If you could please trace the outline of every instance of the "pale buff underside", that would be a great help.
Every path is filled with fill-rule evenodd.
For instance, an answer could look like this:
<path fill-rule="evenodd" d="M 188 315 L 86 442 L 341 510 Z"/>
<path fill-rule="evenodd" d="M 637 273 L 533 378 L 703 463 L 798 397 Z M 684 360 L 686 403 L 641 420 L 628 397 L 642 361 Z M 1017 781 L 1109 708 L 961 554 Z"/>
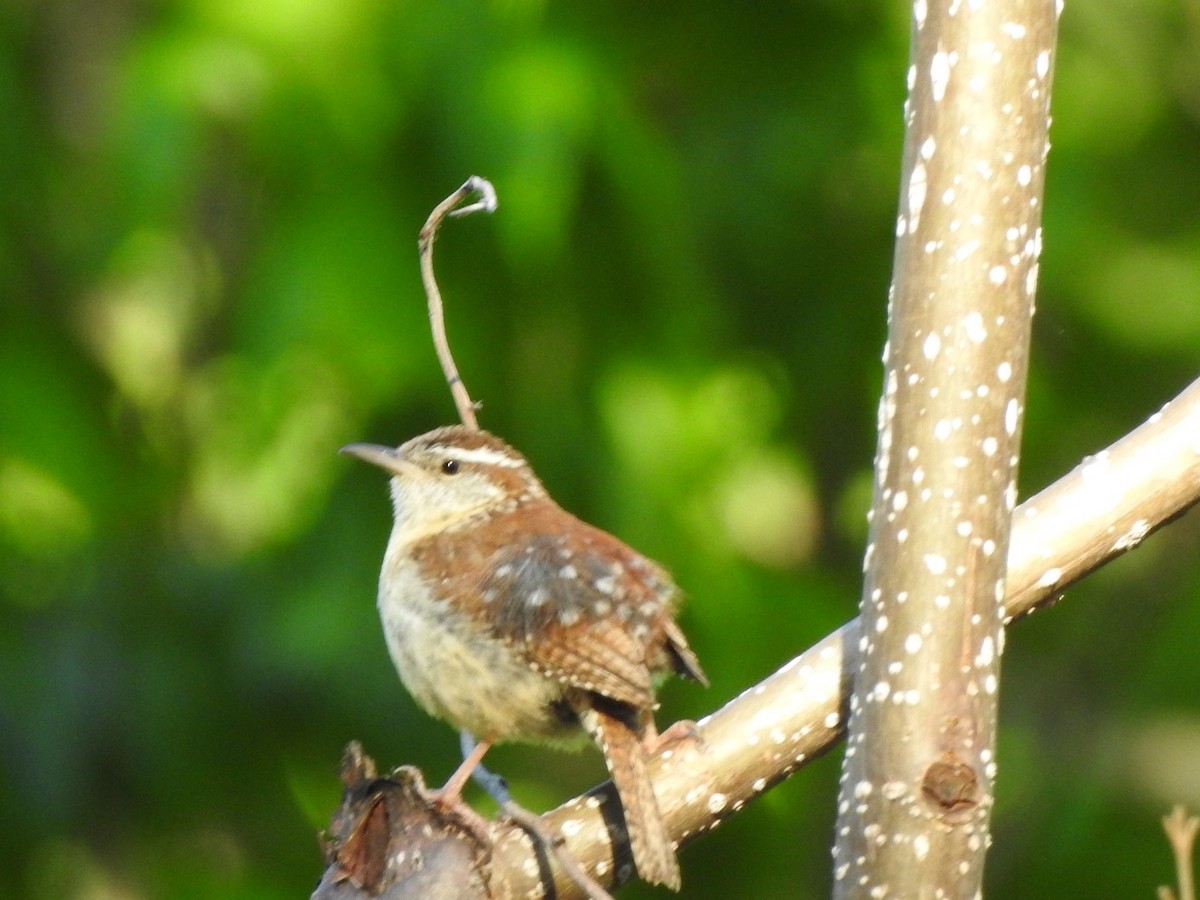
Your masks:
<path fill-rule="evenodd" d="M 534 671 L 511 647 L 452 610 L 448 603 L 434 599 L 411 560 L 391 557 L 385 561 L 386 578 L 382 578 L 378 604 L 388 649 L 403 683 L 420 706 L 430 714 L 472 734 L 478 739 L 557 740 L 581 733 L 553 712 L 552 705 L 562 697 L 563 685 Z"/>

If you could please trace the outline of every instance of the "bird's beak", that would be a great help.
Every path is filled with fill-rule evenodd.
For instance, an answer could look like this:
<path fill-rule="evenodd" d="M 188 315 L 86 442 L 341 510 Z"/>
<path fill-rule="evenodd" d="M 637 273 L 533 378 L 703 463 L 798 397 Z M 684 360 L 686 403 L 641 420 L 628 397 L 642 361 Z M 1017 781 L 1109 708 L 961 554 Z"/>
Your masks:
<path fill-rule="evenodd" d="M 340 448 L 339 453 L 356 457 L 364 461 L 377 466 L 394 475 L 409 474 L 414 467 L 411 463 L 399 456 L 395 448 L 379 445 L 364 443 L 355 443 L 346 445 Z"/>

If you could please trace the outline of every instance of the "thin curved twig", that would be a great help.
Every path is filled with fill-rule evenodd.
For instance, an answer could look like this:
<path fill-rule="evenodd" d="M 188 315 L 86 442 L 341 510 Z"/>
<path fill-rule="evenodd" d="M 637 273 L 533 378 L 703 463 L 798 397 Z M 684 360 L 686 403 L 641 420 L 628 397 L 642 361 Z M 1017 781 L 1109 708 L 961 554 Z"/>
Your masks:
<path fill-rule="evenodd" d="M 589 900 L 613 900 L 612 895 L 590 876 L 577 859 L 564 847 L 561 839 L 556 837 L 551 829 L 540 816 L 522 807 L 510 798 L 500 808 L 503 813 L 539 843 L 545 852 L 557 862 L 565 876 L 578 887 Z"/>
<path fill-rule="evenodd" d="M 428 302 L 429 319 L 436 352 L 463 424 L 472 429 L 479 429 L 475 413 L 479 405 L 472 402 L 454 363 L 446 335 L 442 300 L 433 269 L 432 248 L 438 229 L 446 216 L 457 217 L 480 211 L 493 213 L 498 205 L 495 189 L 489 181 L 479 176 L 471 176 L 464 184 L 435 207 L 421 229 L 418 243 L 422 278 Z M 455 208 L 473 193 L 480 197 L 475 203 L 459 208 Z"/>
<path fill-rule="evenodd" d="M 472 772 L 472 780 L 482 787 L 497 804 L 502 813 L 528 833 L 531 839 L 539 844 L 547 857 L 555 860 L 563 872 L 583 893 L 590 900 L 613 900 L 612 896 L 596 881 L 592 878 L 564 846 L 561 838 L 556 837 L 548 825 L 536 814 L 519 805 L 511 796 L 505 779 L 478 764 Z M 471 755 L 477 745 L 474 737 L 465 729 L 460 731 L 460 746 L 464 759 Z"/>

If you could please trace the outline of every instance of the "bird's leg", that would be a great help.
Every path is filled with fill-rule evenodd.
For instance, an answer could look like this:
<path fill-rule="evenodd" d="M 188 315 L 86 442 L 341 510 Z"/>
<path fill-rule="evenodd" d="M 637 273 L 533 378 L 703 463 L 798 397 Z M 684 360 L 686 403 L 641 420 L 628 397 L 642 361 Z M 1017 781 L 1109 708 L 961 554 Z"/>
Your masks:
<path fill-rule="evenodd" d="M 491 745 L 490 741 L 480 741 L 476 743 L 472 736 L 465 731 L 460 734 L 460 744 L 463 750 L 463 760 L 442 788 L 437 792 L 443 804 L 451 805 L 461 801 L 461 795 L 467 781 L 479 766 Z"/>
<path fill-rule="evenodd" d="M 464 730 L 460 742 L 464 752 L 464 759 L 442 788 L 429 792 L 429 799 L 441 812 L 456 819 L 466 827 L 486 846 L 490 847 L 493 841 L 490 823 L 463 800 L 462 791 L 467 781 L 476 770 L 491 745 L 490 741 L 477 742 Z"/>
<path fill-rule="evenodd" d="M 506 779 L 484 767 L 481 762 L 477 762 L 471 774 L 471 778 L 494 800 L 499 807 L 503 808 L 512 801 Z M 463 729 L 460 733 L 460 745 L 465 765 L 480 746 L 468 730 Z"/>

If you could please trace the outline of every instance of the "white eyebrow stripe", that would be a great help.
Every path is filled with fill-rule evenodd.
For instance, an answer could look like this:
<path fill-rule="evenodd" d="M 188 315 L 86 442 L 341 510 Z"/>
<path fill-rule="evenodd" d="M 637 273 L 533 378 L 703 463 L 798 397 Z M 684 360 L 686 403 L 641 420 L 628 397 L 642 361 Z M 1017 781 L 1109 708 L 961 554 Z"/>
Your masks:
<path fill-rule="evenodd" d="M 522 460 L 506 453 L 481 447 L 470 449 L 439 446 L 430 448 L 445 458 L 468 463 L 477 463 L 485 465 L 495 465 L 510 468 L 516 468 L 522 466 Z"/>

